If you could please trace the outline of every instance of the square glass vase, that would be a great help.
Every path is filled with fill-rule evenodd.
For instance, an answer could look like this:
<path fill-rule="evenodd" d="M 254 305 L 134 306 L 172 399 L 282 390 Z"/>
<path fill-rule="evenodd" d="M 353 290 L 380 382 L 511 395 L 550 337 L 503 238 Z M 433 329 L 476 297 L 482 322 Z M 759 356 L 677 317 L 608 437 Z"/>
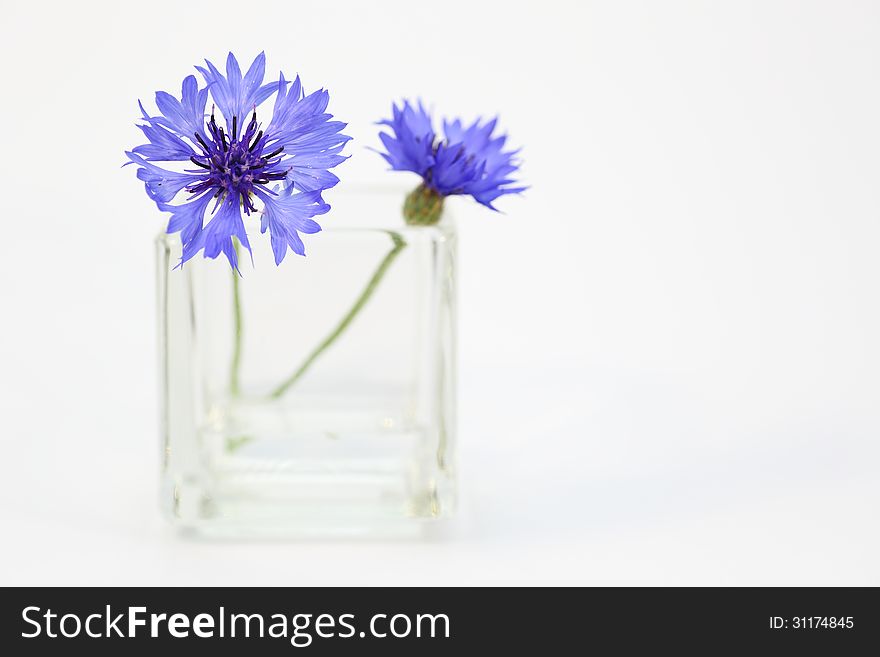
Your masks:
<path fill-rule="evenodd" d="M 449 515 L 455 506 L 455 230 L 447 219 L 431 227 L 404 225 L 394 228 L 331 228 L 307 237 L 308 258 L 289 253 L 279 267 L 274 264 L 268 235 L 251 235 L 254 267 L 246 251 L 241 252 L 241 275 L 234 274 L 223 256 L 214 261 L 196 257 L 177 270 L 182 248 L 177 235 L 162 235 L 157 239 L 161 397 L 162 509 L 174 524 L 200 533 L 233 536 L 418 535 L 432 520 Z"/>

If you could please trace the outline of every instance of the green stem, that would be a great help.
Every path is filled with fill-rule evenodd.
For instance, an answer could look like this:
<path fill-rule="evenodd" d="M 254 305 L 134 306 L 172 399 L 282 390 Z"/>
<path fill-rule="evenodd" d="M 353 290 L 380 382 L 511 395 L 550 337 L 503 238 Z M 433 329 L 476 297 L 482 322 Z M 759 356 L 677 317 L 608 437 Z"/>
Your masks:
<path fill-rule="evenodd" d="M 234 268 L 232 274 L 233 312 L 234 331 L 233 340 L 233 353 L 230 371 L 230 392 L 232 396 L 238 396 L 240 389 L 240 369 L 242 352 L 243 325 L 240 292 L 240 273 Z M 236 241 L 235 246 L 236 255 L 240 250 Z"/>
<path fill-rule="evenodd" d="M 392 231 L 388 231 L 394 243 L 393 248 L 389 251 L 377 268 L 360 295 L 352 307 L 335 328 L 309 355 L 296 371 L 270 394 L 271 398 L 279 398 L 302 377 L 315 360 L 336 341 L 363 308 L 374 293 L 393 261 L 406 245 L 401 235 Z"/>

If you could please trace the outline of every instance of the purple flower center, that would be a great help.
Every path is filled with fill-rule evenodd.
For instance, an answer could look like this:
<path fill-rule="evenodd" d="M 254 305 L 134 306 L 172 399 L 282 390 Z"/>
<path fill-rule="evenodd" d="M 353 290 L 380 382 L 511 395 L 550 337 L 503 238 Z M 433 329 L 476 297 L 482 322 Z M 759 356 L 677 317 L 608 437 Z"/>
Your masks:
<path fill-rule="evenodd" d="M 198 195 L 209 189 L 215 189 L 214 198 L 219 198 L 221 203 L 230 193 L 238 196 L 244 212 L 249 214 L 256 209 L 252 202 L 254 186 L 282 180 L 286 177 L 288 170 L 278 168 L 283 150 L 282 146 L 267 154 L 263 153 L 267 141 L 259 128 L 255 110 L 243 134 L 238 135 L 238 117 L 233 115 L 231 133 L 227 135 L 223 128 L 217 125 L 213 111 L 207 126 L 207 138 L 198 132 L 193 135 L 203 153 L 190 158 L 195 165 L 209 172 L 208 177 L 202 177 L 198 182 L 185 187 L 191 194 Z"/>

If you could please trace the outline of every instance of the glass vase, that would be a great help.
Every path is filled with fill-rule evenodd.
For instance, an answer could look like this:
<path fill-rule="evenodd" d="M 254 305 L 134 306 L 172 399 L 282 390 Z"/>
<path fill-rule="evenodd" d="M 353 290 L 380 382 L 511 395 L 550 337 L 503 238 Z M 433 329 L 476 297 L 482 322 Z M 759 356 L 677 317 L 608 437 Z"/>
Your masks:
<path fill-rule="evenodd" d="M 246 251 L 241 252 L 241 276 L 234 274 L 223 256 L 211 261 L 198 257 L 175 269 L 182 251 L 177 234 L 157 238 L 161 388 L 162 506 L 168 517 L 178 526 L 220 536 L 417 534 L 431 520 L 449 515 L 455 505 L 455 229 L 447 219 L 434 226 L 406 226 L 402 220 L 381 226 L 329 227 L 319 234 L 306 236 L 307 258 L 289 253 L 279 267 L 274 264 L 268 236 L 252 231 L 253 267 Z M 322 223 L 334 225 L 333 212 Z"/>

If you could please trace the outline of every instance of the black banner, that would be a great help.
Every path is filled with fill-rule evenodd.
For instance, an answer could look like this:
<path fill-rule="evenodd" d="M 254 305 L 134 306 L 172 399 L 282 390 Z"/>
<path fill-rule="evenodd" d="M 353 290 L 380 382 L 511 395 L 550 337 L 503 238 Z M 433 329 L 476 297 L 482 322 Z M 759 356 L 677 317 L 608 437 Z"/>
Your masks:
<path fill-rule="evenodd" d="M 620 650 L 636 647 L 713 654 L 720 649 L 767 649 L 836 654 L 880 645 L 880 603 L 875 589 L 754 589 L 675 588 L 581 589 L 518 588 L 500 589 L 231 588 L 183 589 L 20 589 L 4 589 L 0 620 L 0 645 L 6 654 L 63 654 L 67 650 L 82 650 L 91 655 L 120 655 L 142 647 L 160 650 L 162 655 L 225 654 L 354 654 L 358 652 L 418 655 L 449 654 L 449 650 L 491 648 L 493 653 L 510 649 L 517 655 L 558 649 L 563 654 L 586 652 L 601 645 Z"/>

